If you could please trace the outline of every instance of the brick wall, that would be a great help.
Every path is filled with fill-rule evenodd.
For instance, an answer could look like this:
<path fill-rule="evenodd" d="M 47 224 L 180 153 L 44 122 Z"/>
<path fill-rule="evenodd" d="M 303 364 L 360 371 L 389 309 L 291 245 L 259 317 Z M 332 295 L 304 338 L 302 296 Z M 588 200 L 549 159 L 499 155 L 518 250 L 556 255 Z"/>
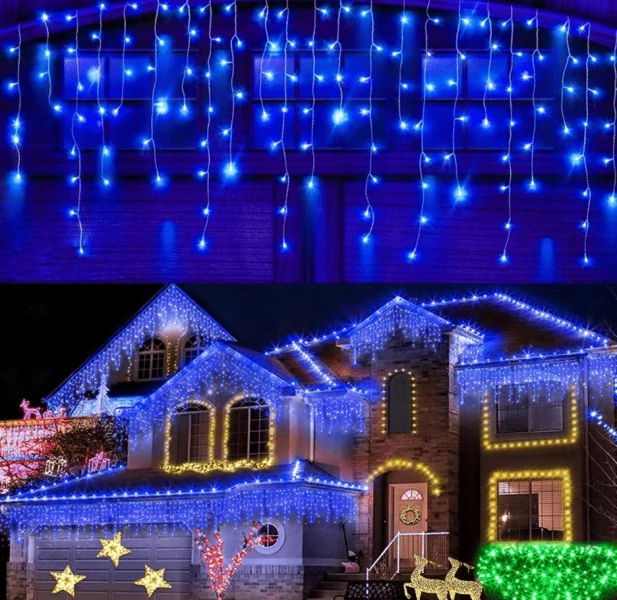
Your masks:
<path fill-rule="evenodd" d="M 25 562 L 9 562 L 7 565 L 7 588 L 6 600 L 34 600 L 34 590 L 32 585 L 34 577 L 34 564 Z"/>
<path fill-rule="evenodd" d="M 240 568 L 233 579 L 226 595 L 227 600 L 253 600 L 266 597 L 272 600 L 300 600 L 308 595 L 309 591 L 323 578 L 325 568 L 296 565 L 247 565 Z M 209 583 L 205 568 L 200 565 L 196 565 L 191 568 L 191 600 L 211 600 L 215 598 L 215 594 L 209 587 Z"/>
<path fill-rule="evenodd" d="M 403 458 L 424 463 L 440 478 L 442 491 L 438 496 L 433 495 L 429 484 L 428 513 L 428 529 L 434 531 L 451 531 L 451 550 L 456 550 L 458 521 L 458 405 L 453 386 L 454 373 L 450 353 L 450 339 L 446 336 L 437 349 L 416 347 L 400 333 L 396 333 L 372 362 L 367 356 L 360 359 L 360 368 L 368 368 L 373 378 L 379 382 L 391 371 L 398 368 L 410 371 L 415 379 L 415 400 L 417 424 L 416 433 L 388 435 L 382 432 L 382 401 L 372 404 L 369 409 L 364 434 L 357 436 L 354 445 L 354 478 L 360 481 L 365 480 L 371 472 L 389 459 Z M 374 548 L 375 516 L 373 512 L 374 492 L 372 488 L 361 500 L 354 539 L 355 547 L 366 551 L 369 563 L 383 548 Z M 425 477 L 416 472 L 409 472 L 410 481 L 426 481 Z"/>

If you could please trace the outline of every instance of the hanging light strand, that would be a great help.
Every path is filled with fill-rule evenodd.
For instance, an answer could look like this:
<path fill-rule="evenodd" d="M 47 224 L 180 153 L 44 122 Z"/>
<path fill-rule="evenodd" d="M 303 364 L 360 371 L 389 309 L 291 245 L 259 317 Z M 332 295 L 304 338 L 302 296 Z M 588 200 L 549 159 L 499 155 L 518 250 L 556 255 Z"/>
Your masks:
<path fill-rule="evenodd" d="M 284 203 L 280 211 L 283 216 L 282 235 L 281 248 L 287 251 L 288 247 L 286 236 L 286 232 L 288 211 L 288 204 L 290 188 L 290 176 L 288 168 L 287 154 L 285 142 L 285 128 L 288 109 L 288 72 L 287 68 L 289 39 L 289 20 L 290 16 L 289 5 L 289 0 L 286 0 L 285 13 L 285 36 L 283 50 L 284 74 L 284 79 L 283 84 L 284 88 L 284 99 L 280 142 L 284 165 L 285 172 L 281 179 L 285 186 L 284 199 Z"/>
<path fill-rule="evenodd" d="M 339 7 L 337 17 L 337 30 L 335 43 L 330 45 L 330 49 L 333 50 L 336 46 L 338 54 L 338 64 L 337 68 L 336 79 L 339 91 L 339 108 L 337 113 L 335 116 L 335 123 L 337 124 L 345 121 L 344 102 L 344 95 L 342 83 L 343 79 L 342 70 L 342 47 L 340 39 L 340 33 L 342 13 L 344 8 L 342 0 L 339 0 Z"/>
<path fill-rule="evenodd" d="M 399 126 L 402 130 L 406 130 L 408 126 L 406 121 L 403 116 L 402 111 L 402 98 L 403 80 L 404 58 L 404 51 L 405 29 L 408 19 L 406 12 L 406 0 L 403 0 L 402 9 L 402 15 L 400 21 L 400 46 L 398 51 L 393 54 L 399 54 L 398 85 L 398 91 L 397 102 L 399 122 Z"/>
<path fill-rule="evenodd" d="M 269 13 L 269 5 L 268 0 L 265 0 L 265 6 L 260 12 L 260 16 L 264 22 L 264 28 L 265 42 L 261 56 L 260 65 L 259 96 L 261 108 L 261 121 L 269 121 L 270 115 L 266 109 L 265 106 L 263 94 L 263 88 L 264 78 L 271 80 L 275 76 L 269 71 L 263 71 L 267 53 L 270 49 L 271 44 L 268 25 Z"/>
<path fill-rule="evenodd" d="M 493 57 L 493 35 L 492 22 L 489 2 L 487 2 L 487 17 L 480 23 L 483 27 L 488 24 L 489 37 L 488 42 L 489 49 L 487 73 L 487 78 L 485 84 L 482 103 L 483 107 L 484 117 L 482 123 L 483 127 L 490 127 L 490 122 L 488 118 L 487 99 L 488 90 L 494 89 L 494 85 L 491 78 L 491 73 Z"/>
<path fill-rule="evenodd" d="M 102 154 L 100 162 L 100 177 L 104 185 L 109 185 L 110 181 L 106 176 L 105 168 L 106 158 L 108 154 L 108 150 L 106 145 L 105 122 L 105 115 L 106 111 L 101 102 L 102 59 L 103 18 L 103 12 L 105 9 L 105 4 L 101 3 L 99 6 L 99 22 L 97 54 L 97 71 L 96 92 L 97 106 L 100 122 L 100 126 L 102 138 Z"/>
<path fill-rule="evenodd" d="M 315 87 L 317 78 L 316 67 L 316 47 L 317 17 L 318 11 L 317 4 L 317 0 L 314 0 L 313 5 L 313 31 L 310 45 L 311 47 L 312 71 L 311 88 L 311 97 L 312 101 L 310 110 L 311 116 L 311 132 L 310 137 L 311 159 L 312 165 L 310 178 L 308 182 L 308 188 L 313 190 L 316 165 L 316 158 L 314 142 L 315 115 L 316 99 Z"/>
<path fill-rule="evenodd" d="M 21 54 L 22 48 L 22 41 L 21 24 L 18 24 L 17 30 L 18 36 L 18 41 L 17 46 L 11 48 L 11 52 L 17 54 L 16 81 L 11 86 L 17 89 L 17 111 L 12 124 L 12 133 L 11 140 L 16 156 L 16 167 L 13 179 L 16 183 L 22 182 L 21 159 L 21 121 L 22 103 L 21 80 L 21 64 L 22 58 Z"/>
<path fill-rule="evenodd" d="M 429 48 L 428 26 L 433 20 L 429 13 L 431 0 L 427 0 L 426 11 L 425 10 L 426 17 L 424 25 L 424 30 L 425 48 L 423 60 L 422 75 L 422 109 L 421 120 L 415 126 L 416 129 L 420 129 L 420 153 L 418 163 L 421 193 L 421 198 L 419 220 L 415 244 L 413 250 L 407 255 L 411 261 L 416 259 L 422 230 L 422 226 L 427 220 L 424 214 L 427 184 L 424 179 L 423 165 L 429 163 L 430 159 L 425 152 L 424 143 L 424 128 L 426 108 L 427 72 L 428 61 L 431 55 Z"/>
<path fill-rule="evenodd" d="M 158 50 L 163 41 L 158 34 L 158 20 L 161 8 L 160 0 L 157 0 L 157 3 L 155 12 L 153 29 L 154 39 L 154 63 L 152 68 L 153 78 L 151 100 L 150 134 L 150 138 L 144 141 L 144 146 L 152 144 L 153 159 L 155 171 L 155 182 L 159 185 L 162 181 L 158 164 L 155 136 L 155 112 L 157 104 L 156 99 L 156 92 L 158 80 Z"/>
<path fill-rule="evenodd" d="M 565 97 L 565 92 L 573 90 L 571 86 L 566 86 L 566 82 L 565 80 L 569 64 L 573 59 L 571 52 L 569 40 L 570 30 L 570 20 L 568 16 L 565 24 L 560 28 L 565 34 L 565 41 L 567 52 L 567 54 L 562 73 L 561 82 L 560 104 L 564 135 L 568 135 L 570 133 L 570 129 L 567 124 L 564 105 Z"/>
<path fill-rule="evenodd" d="M 123 42 L 121 56 L 121 87 L 120 100 L 118 106 L 112 110 L 112 115 L 117 116 L 124 103 L 126 68 L 126 47 L 129 41 L 127 26 L 127 10 L 130 6 L 135 9 L 137 5 L 127 2 L 123 8 Z"/>
<path fill-rule="evenodd" d="M 210 187 L 211 183 L 211 156 L 210 141 L 211 117 L 213 109 L 212 104 L 211 71 L 211 63 L 213 47 L 212 27 L 213 13 L 212 2 L 210 1 L 207 6 L 208 14 L 208 52 L 206 69 L 207 91 L 208 102 L 207 109 L 206 137 L 201 146 L 205 146 L 207 163 L 205 172 L 206 184 L 206 205 L 203 210 L 204 222 L 204 226 L 199 243 L 199 248 L 203 250 L 207 244 L 206 239 L 207 229 L 209 224 L 210 214 L 211 191 Z"/>
<path fill-rule="evenodd" d="M 228 133 L 229 137 L 229 160 L 226 170 L 226 174 L 231 177 L 235 175 L 237 171 L 233 157 L 233 139 L 236 104 L 235 77 L 235 62 L 234 43 L 239 44 L 238 29 L 238 13 L 237 0 L 234 0 L 230 7 L 233 9 L 234 27 L 234 32 L 230 42 L 231 73 L 230 76 L 231 100 L 231 110 L 230 125 Z"/>
<path fill-rule="evenodd" d="M 505 23 L 510 25 L 510 37 L 509 50 L 510 56 L 509 60 L 508 85 L 509 121 L 507 154 L 502 158 L 508 164 L 508 184 L 504 186 L 507 196 L 508 217 L 505 225 L 506 233 L 506 238 L 500 260 L 504 264 L 508 262 L 508 246 L 511 238 L 512 222 L 512 182 L 513 176 L 511 150 L 512 145 L 514 121 L 513 106 L 513 92 L 512 85 L 514 62 L 514 30 L 513 7 L 511 4 L 510 17 Z"/>
<path fill-rule="evenodd" d="M 590 216 L 592 197 L 592 192 L 590 186 L 590 180 L 586 154 L 587 146 L 587 135 L 589 116 L 589 96 L 590 92 L 589 85 L 589 63 L 591 58 L 590 49 L 590 41 L 591 23 L 585 23 L 587 29 L 586 46 L 585 77 L 585 120 L 583 124 L 583 138 L 582 159 L 585 176 L 586 187 L 583 195 L 587 198 L 586 216 L 582 226 L 584 230 L 584 243 L 583 262 L 585 265 L 589 263 L 588 250 L 588 238 L 590 223 Z"/>
<path fill-rule="evenodd" d="M 609 198 L 609 204 L 613 205 L 617 205 L 617 158 L 616 154 L 617 144 L 617 33 L 616 31 L 613 58 L 612 56 L 614 79 L 613 110 L 613 120 L 612 127 L 613 131 L 612 144 L 613 183 L 612 192 L 611 196 Z"/>
<path fill-rule="evenodd" d="M 84 244 L 83 246 L 84 231 L 81 216 L 82 192 L 82 156 L 81 151 L 75 131 L 76 122 L 82 122 L 86 119 L 79 113 L 79 95 L 83 87 L 80 80 L 79 53 L 79 17 L 77 11 L 74 16 L 75 22 L 75 60 L 76 80 L 75 101 L 74 112 L 71 121 L 71 134 L 73 143 L 71 155 L 77 157 L 77 174 L 73 176 L 72 181 L 77 184 L 77 199 L 76 208 L 70 212 L 77 219 L 79 237 L 78 246 L 78 251 L 79 255 L 84 255 Z"/>
<path fill-rule="evenodd" d="M 373 98 L 373 51 L 378 47 L 375 43 L 375 22 L 373 10 L 373 0 L 370 0 L 369 11 L 371 22 L 371 33 L 369 53 L 369 74 L 368 78 L 369 92 L 369 98 L 368 113 L 370 140 L 368 173 L 365 180 L 364 193 L 367 206 L 366 207 L 365 213 L 370 219 L 370 226 L 368 231 L 362 238 L 364 243 L 368 242 L 373 231 L 375 222 L 375 213 L 370 200 L 369 191 L 369 183 L 376 183 L 377 179 L 372 171 L 373 167 L 373 156 L 375 152 L 373 118 L 372 112 Z"/>
<path fill-rule="evenodd" d="M 39 74 L 39 77 L 46 77 L 48 82 L 48 101 L 49 105 L 53 110 L 52 99 L 52 89 L 51 66 L 50 36 L 49 23 L 49 17 L 47 13 L 43 13 L 42 17 L 42 21 L 44 25 L 46 33 L 46 37 L 45 48 L 44 52 L 47 64 L 47 68 L 45 72 Z"/>
<path fill-rule="evenodd" d="M 191 42 L 193 34 L 192 29 L 192 19 L 190 1 L 186 0 L 180 7 L 178 12 L 183 13 L 186 8 L 187 16 L 187 36 L 186 59 L 181 81 L 181 91 L 183 102 L 181 109 L 182 115 L 188 115 L 188 109 L 186 97 L 185 84 L 187 75 L 191 74 L 190 62 Z"/>
<path fill-rule="evenodd" d="M 537 75 L 536 66 L 536 57 L 540 54 L 539 49 L 539 33 L 538 10 L 537 10 L 534 18 L 535 28 L 535 47 L 531 57 L 532 63 L 532 104 L 533 118 L 532 135 L 530 149 L 530 164 L 531 176 L 529 184 L 529 190 L 536 190 L 536 183 L 534 174 L 535 145 L 537 126 L 537 119 L 538 109 L 536 103 Z"/>
<path fill-rule="evenodd" d="M 465 59 L 465 55 L 460 51 L 459 42 L 461 18 L 461 0 L 459 0 L 458 7 L 458 16 L 455 42 L 456 58 L 455 68 L 456 72 L 454 86 L 455 84 L 455 96 L 453 104 L 452 139 L 452 154 L 446 155 L 446 159 L 452 158 L 454 167 L 456 185 L 455 194 L 455 201 L 461 201 L 465 199 L 465 194 L 460 184 L 456 151 L 456 127 L 457 121 L 462 120 L 462 117 L 457 117 L 458 104 L 460 93 L 460 73 L 460 61 Z"/>

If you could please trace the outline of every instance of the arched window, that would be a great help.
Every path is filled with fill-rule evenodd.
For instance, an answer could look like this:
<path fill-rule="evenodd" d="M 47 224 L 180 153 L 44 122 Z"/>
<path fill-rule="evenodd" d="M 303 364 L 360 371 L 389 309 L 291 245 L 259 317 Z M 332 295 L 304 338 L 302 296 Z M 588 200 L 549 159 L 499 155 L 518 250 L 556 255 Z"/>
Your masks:
<path fill-rule="evenodd" d="M 233 404 L 229 409 L 229 425 L 227 455 L 229 460 L 251 459 L 255 460 L 264 459 L 269 456 L 270 416 L 270 410 L 264 400 L 248 398 Z"/>
<path fill-rule="evenodd" d="M 422 500 L 423 498 L 422 494 L 419 491 L 415 489 L 409 489 L 402 494 L 400 499 L 403 501 L 410 500 Z"/>
<path fill-rule="evenodd" d="M 200 335 L 194 335 L 187 339 L 184 345 L 184 365 L 187 365 L 200 355 L 203 351 L 207 344 L 206 338 Z"/>
<path fill-rule="evenodd" d="M 189 462 L 206 462 L 209 458 L 210 424 L 210 408 L 197 404 L 189 404 L 179 408 L 176 413 L 172 416 L 171 435 L 170 462 L 174 464 L 181 464 Z"/>
<path fill-rule="evenodd" d="M 412 429 L 412 410 L 411 377 L 407 372 L 398 372 L 390 377 L 387 388 L 388 394 L 387 400 L 388 406 L 388 431 L 390 434 L 401 433 L 410 433 Z"/>
<path fill-rule="evenodd" d="M 149 338 L 143 342 L 138 351 L 138 380 L 150 380 L 163 378 L 165 374 L 165 345 L 163 341 L 157 338 Z"/>

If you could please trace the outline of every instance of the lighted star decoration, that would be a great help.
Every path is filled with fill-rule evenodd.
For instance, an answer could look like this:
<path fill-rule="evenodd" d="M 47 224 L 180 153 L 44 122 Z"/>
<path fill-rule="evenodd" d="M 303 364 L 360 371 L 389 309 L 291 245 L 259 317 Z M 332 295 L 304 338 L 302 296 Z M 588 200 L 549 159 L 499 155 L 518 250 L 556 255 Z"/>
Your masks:
<path fill-rule="evenodd" d="M 133 552 L 122 545 L 121 532 L 118 532 L 111 540 L 103 539 L 99 540 L 102 546 L 102 550 L 98 553 L 97 558 L 104 557 L 109 557 L 115 567 L 119 567 L 119 558 L 125 555 Z"/>
<path fill-rule="evenodd" d="M 145 568 L 145 576 L 134 582 L 134 584 L 144 586 L 149 598 L 159 588 L 173 588 L 164 578 L 165 568 L 159 570 L 155 570 L 146 565 Z"/>
<path fill-rule="evenodd" d="M 63 591 L 73 597 L 75 596 L 75 588 L 76 584 L 87 578 L 85 575 L 75 575 L 72 571 L 68 564 L 62 572 L 53 572 L 49 573 L 56 579 L 56 584 L 51 594 L 56 594 Z"/>

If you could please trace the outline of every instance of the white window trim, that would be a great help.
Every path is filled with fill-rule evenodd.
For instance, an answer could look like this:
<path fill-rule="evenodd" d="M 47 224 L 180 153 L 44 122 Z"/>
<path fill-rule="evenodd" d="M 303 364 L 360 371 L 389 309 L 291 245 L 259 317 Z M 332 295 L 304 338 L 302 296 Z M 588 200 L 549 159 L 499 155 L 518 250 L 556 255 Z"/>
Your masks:
<path fill-rule="evenodd" d="M 261 545 L 258 541 L 254 549 L 259 553 L 263 555 L 270 555 L 274 554 L 280 550 L 283 546 L 286 538 L 285 529 L 283 525 L 279 520 L 275 519 L 269 519 L 261 524 L 260 522 L 259 528 L 260 528 L 266 525 L 272 525 L 276 527 L 278 531 L 279 535 L 276 544 L 268 548 Z"/>

